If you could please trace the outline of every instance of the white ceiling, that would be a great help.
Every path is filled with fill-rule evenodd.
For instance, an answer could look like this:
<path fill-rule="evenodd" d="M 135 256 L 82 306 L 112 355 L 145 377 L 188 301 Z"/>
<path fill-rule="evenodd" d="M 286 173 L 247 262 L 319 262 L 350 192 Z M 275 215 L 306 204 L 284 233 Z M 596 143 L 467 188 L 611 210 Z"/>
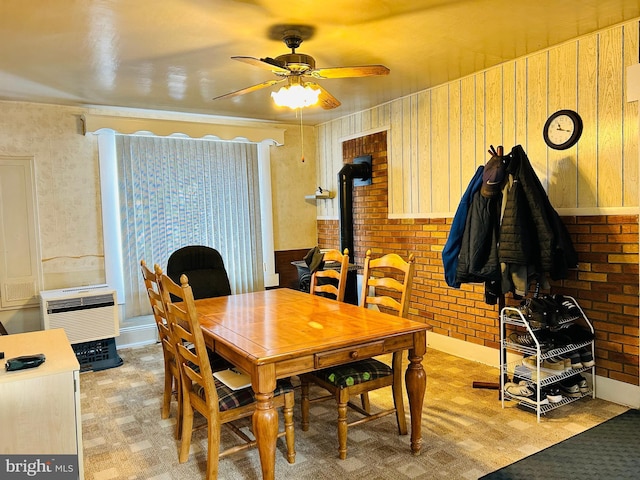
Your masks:
<path fill-rule="evenodd" d="M 314 34 L 296 52 L 314 56 L 318 68 L 382 63 L 390 69 L 389 76 L 317 80 L 343 104 L 336 109 L 306 108 L 303 113 L 304 124 L 316 124 L 402 97 L 603 28 L 640 17 L 640 1 L 615 0 L 169 0 L 2 0 L 0 7 L 0 99 L 79 105 L 102 105 L 221 115 L 284 122 L 299 121 L 294 111 L 275 108 L 270 97 L 271 87 L 230 99 L 212 101 L 215 96 L 277 78 L 272 72 L 232 60 L 230 56 L 273 57 L 290 52 L 282 41 L 269 39 L 269 30 L 277 24 L 302 24 L 314 27 Z"/>

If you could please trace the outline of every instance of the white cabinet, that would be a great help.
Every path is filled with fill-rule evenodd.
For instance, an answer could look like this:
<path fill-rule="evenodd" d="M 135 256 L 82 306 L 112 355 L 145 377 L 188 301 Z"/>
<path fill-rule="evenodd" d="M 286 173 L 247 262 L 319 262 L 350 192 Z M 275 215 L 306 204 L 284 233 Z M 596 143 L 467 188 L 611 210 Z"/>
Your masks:
<path fill-rule="evenodd" d="M 503 354 L 501 361 L 501 394 L 503 408 L 505 401 L 518 401 L 521 406 L 535 410 L 539 422 L 540 415 L 589 395 L 595 397 L 595 389 L 589 385 L 570 396 L 563 395 L 561 400 L 553 402 L 544 401 L 545 391 L 584 372 L 591 374 L 591 379 L 595 378 L 595 365 L 585 366 L 576 361 L 577 367 L 565 363 L 563 367 L 558 364 L 559 359 L 566 359 L 578 352 L 586 353 L 587 358 L 594 359 L 594 350 L 592 337 L 594 330 L 583 311 L 572 297 L 566 296 L 564 298 L 575 305 L 575 315 L 571 316 L 564 315 L 551 325 L 547 323 L 538 324 L 527 319 L 525 308 L 505 307 L 500 312 L 501 345 L 504 353 L 510 351 L 511 355 Z M 535 393 L 528 399 L 523 399 L 504 390 L 508 378 L 514 383 L 526 382 L 526 386 Z M 586 338 L 563 342 L 556 339 L 569 337 L 562 333 L 570 331 L 568 327 L 582 329 Z M 521 355 L 521 358 L 513 359 Z"/>
<path fill-rule="evenodd" d="M 0 352 L 4 352 L 5 359 L 0 361 L 0 422 L 2 433 L 0 437 L 0 454 L 9 455 L 78 455 L 78 478 L 83 479 L 82 444 L 82 432 L 80 410 L 79 374 L 80 366 L 63 329 L 53 329 L 12 335 L 0 336 Z M 46 355 L 46 362 L 35 368 L 13 371 L 6 371 L 4 365 L 7 359 L 25 355 L 40 354 Z"/>

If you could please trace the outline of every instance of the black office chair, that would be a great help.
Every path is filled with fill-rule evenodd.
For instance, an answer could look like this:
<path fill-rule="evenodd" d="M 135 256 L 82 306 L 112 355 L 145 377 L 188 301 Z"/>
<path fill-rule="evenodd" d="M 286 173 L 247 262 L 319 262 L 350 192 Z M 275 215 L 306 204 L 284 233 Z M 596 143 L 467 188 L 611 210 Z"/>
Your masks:
<path fill-rule="evenodd" d="M 187 275 L 193 292 L 194 300 L 230 295 L 231 289 L 229 280 L 222 257 L 218 251 L 208 246 L 193 245 L 183 247 L 172 253 L 168 260 L 166 273 L 175 283 L 179 284 L 181 274 Z"/>
<path fill-rule="evenodd" d="M 231 287 L 221 254 L 211 247 L 199 245 L 193 245 L 180 248 L 171 254 L 167 263 L 166 275 L 179 285 L 181 274 L 187 275 L 192 291 L 194 300 L 231 295 Z M 210 352 L 209 357 L 211 365 L 214 371 L 228 368 L 233 366 L 217 353 Z M 177 303 L 180 299 L 170 294 L 171 301 Z"/>

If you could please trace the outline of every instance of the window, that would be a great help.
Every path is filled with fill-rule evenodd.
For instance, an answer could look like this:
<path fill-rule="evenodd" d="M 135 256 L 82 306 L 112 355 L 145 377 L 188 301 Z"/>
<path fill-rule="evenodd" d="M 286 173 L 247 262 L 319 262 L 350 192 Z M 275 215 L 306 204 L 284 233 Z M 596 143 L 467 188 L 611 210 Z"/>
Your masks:
<path fill-rule="evenodd" d="M 115 135 L 115 144 L 119 190 L 119 211 L 121 232 L 124 294 L 126 318 L 150 313 L 149 304 L 139 270 L 139 261 L 144 258 L 150 264 L 157 263 L 165 268 L 169 255 L 182 246 L 194 244 L 208 245 L 220 251 L 228 272 L 233 293 L 261 290 L 264 286 L 261 234 L 260 194 L 258 163 L 258 145 L 254 143 L 221 141 L 172 137 L 159 137 L 128 135 Z"/>

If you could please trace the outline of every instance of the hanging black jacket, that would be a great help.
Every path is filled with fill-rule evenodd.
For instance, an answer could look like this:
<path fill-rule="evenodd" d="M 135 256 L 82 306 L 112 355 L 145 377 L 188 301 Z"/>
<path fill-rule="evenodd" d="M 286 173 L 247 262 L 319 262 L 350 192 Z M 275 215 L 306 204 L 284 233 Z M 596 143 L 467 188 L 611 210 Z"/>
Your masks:
<path fill-rule="evenodd" d="M 507 265 L 534 266 L 541 277 L 547 271 L 554 280 L 567 278 L 569 268 L 575 268 L 578 262 L 577 255 L 567 230 L 557 213 L 552 206 L 543 187 L 533 169 L 526 154 L 521 146 L 517 145 L 512 149 L 506 171 L 512 177 L 513 183 L 508 195 L 500 230 L 500 241 L 499 254 L 500 262 Z"/>
<path fill-rule="evenodd" d="M 497 241 L 499 218 L 499 209 L 501 196 L 485 199 L 478 189 L 473 195 L 468 211 L 456 271 L 456 282 L 461 283 L 479 283 L 489 281 L 499 281 L 501 276 L 497 248 Z"/>

